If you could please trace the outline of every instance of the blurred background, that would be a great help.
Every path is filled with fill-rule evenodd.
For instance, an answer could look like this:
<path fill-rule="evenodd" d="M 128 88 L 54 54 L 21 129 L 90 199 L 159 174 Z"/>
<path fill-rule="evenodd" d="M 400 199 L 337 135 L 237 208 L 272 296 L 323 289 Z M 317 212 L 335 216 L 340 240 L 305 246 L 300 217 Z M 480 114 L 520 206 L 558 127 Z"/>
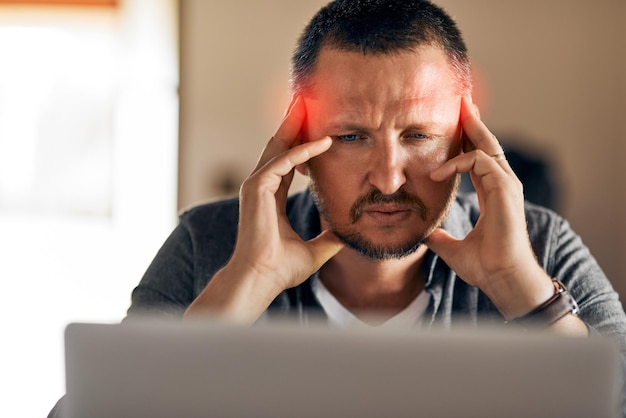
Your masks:
<path fill-rule="evenodd" d="M 63 328 L 71 321 L 119 322 L 128 307 L 131 293 L 153 256 L 176 223 L 178 211 L 203 201 L 234 193 L 255 164 L 258 154 L 280 121 L 289 100 L 289 60 L 296 38 L 307 21 L 325 0 L 0 0 L 0 281 L 4 296 L 0 311 L 5 331 L 0 359 L 2 415 L 17 417 L 45 416 L 64 391 Z M 529 178 L 528 195 L 557 209 L 583 238 L 620 293 L 626 296 L 626 177 L 623 172 L 626 151 L 626 31 L 622 22 L 626 12 L 624 0 L 527 0 L 438 0 L 457 19 L 472 55 L 477 87 L 475 96 L 484 120 L 505 145 L 505 150 L 530 164 L 520 165 L 520 175 Z M 306 181 L 298 176 L 293 189 L 303 188 Z"/>

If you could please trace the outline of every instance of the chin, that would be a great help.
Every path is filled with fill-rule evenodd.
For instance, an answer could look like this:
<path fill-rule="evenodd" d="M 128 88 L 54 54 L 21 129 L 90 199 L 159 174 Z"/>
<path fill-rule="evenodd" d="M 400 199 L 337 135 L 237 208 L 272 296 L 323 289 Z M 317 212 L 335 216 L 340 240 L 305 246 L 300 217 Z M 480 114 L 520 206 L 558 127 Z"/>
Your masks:
<path fill-rule="evenodd" d="M 350 248 L 356 251 L 368 259 L 375 261 L 381 261 L 402 259 L 415 253 L 424 243 L 424 236 L 419 236 L 409 241 L 405 241 L 401 243 L 377 243 L 371 240 L 366 239 L 363 235 L 357 232 L 353 233 L 347 233 L 335 230 L 333 232 Z"/>

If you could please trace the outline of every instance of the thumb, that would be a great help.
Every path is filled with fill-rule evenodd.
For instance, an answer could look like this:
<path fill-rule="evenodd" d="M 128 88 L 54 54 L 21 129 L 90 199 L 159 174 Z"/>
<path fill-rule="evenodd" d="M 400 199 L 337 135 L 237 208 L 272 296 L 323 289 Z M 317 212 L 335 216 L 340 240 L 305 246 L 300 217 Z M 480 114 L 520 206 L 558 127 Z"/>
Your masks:
<path fill-rule="evenodd" d="M 430 249 L 438 255 L 449 265 L 454 255 L 457 251 L 458 244 L 460 241 L 455 238 L 446 231 L 440 228 L 437 228 L 430 234 L 425 243 Z"/>
<path fill-rule="evenodd" d="M 309 248 L 313 256 L 314 269 L 317 270 L 331 258 L 336 255 L 339 251 L 345 247 L 345 245 L 334 233 L 329 230 L 325 230 L 321 234 L 307 242 Z"/>

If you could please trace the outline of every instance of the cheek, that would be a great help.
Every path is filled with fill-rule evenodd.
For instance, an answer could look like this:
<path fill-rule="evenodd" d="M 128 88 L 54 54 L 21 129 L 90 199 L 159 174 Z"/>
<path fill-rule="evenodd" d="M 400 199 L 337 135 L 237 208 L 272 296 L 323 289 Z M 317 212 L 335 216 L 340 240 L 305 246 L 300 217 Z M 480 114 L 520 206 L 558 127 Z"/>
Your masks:
<path fill-rule="evenodd" d="M 418 149 L 414 149 L 407 152 L 409 162 L 409 166 L 417 170 L 424 175 L 428 175 L 448 161 L 456 156 L 460 153 L 460 141 L 446 141 L 441 143 L 435 144 L 429 147 L 425 147 Z"/>
<path fill-rule="evenodd" d="M 346 178 L 353 178 L 359 173 L 365 173 L 371 156 L 367 149 L 360 147 L 346 146 L 339 143 L 333 143 L 329 149 L 321 155 L 311 160 L 313 165 L 318 166 L 320 171 L 335 173 L 341 173 L 339 177 Z"/>
<path fill-rule="evenodd" d="M 361 188 L 365 180 L 367 170 L 355 155 L 348 156 L 336 151 L 333 146 L 323 154 L 310 160 L 308 165 L 310 178 L 316 182 L 317 187 L 326 197 L 335 200 L 349 199 L 353 198 L 355 193 L 362 192 Z"/>
<path fill-rule="evenodd" d="M 345 193 L 344 189 L 347 190 L 354 189 L 354 185 L 357 175 L 363 171 L 355 162 L 353 158 L 347 158 L 331 148 L 323 154 L 310 160 L 308 166 L 310 175 L 317 185 L 329 194 L 337 194 Z"/>
<path fill-rule="evenodd" d="M 350 209 L 357 198 L 358 189 L 355 185 L 358 180 L 354 177 L 354 173 L 341 169 L 337 170 L 337 164 L 334 164 L 326 155 L 310 160 L 308 166 L 312 189 L 317 196 L 321 205 L 322 217 L 328 220 L 326 216 L 331 217 L 333 224 L 340 224 L 349 223 L 349 218 Z"/>

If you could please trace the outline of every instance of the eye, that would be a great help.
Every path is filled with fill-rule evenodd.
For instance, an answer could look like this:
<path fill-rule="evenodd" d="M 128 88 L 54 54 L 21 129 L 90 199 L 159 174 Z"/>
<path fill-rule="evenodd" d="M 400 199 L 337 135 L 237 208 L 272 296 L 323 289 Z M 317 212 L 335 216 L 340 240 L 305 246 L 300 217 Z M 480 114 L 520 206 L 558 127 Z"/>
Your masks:
<path fill-rule="evenodd" d="M 413 140 L 422 141 L 430 139 L 431 137 L 430 135 L 419 133 L 413 132 L 415 133 L 409 133 L 405 134 L 405 138 Z"/>
<path fill-rule="evenodd" d="M 337 135 L 335 138 L 343 142 L 354 142 L 362 138 L 362 136 L 358 134 L 354 133 L 355 134 L 351 134 Z"/>

